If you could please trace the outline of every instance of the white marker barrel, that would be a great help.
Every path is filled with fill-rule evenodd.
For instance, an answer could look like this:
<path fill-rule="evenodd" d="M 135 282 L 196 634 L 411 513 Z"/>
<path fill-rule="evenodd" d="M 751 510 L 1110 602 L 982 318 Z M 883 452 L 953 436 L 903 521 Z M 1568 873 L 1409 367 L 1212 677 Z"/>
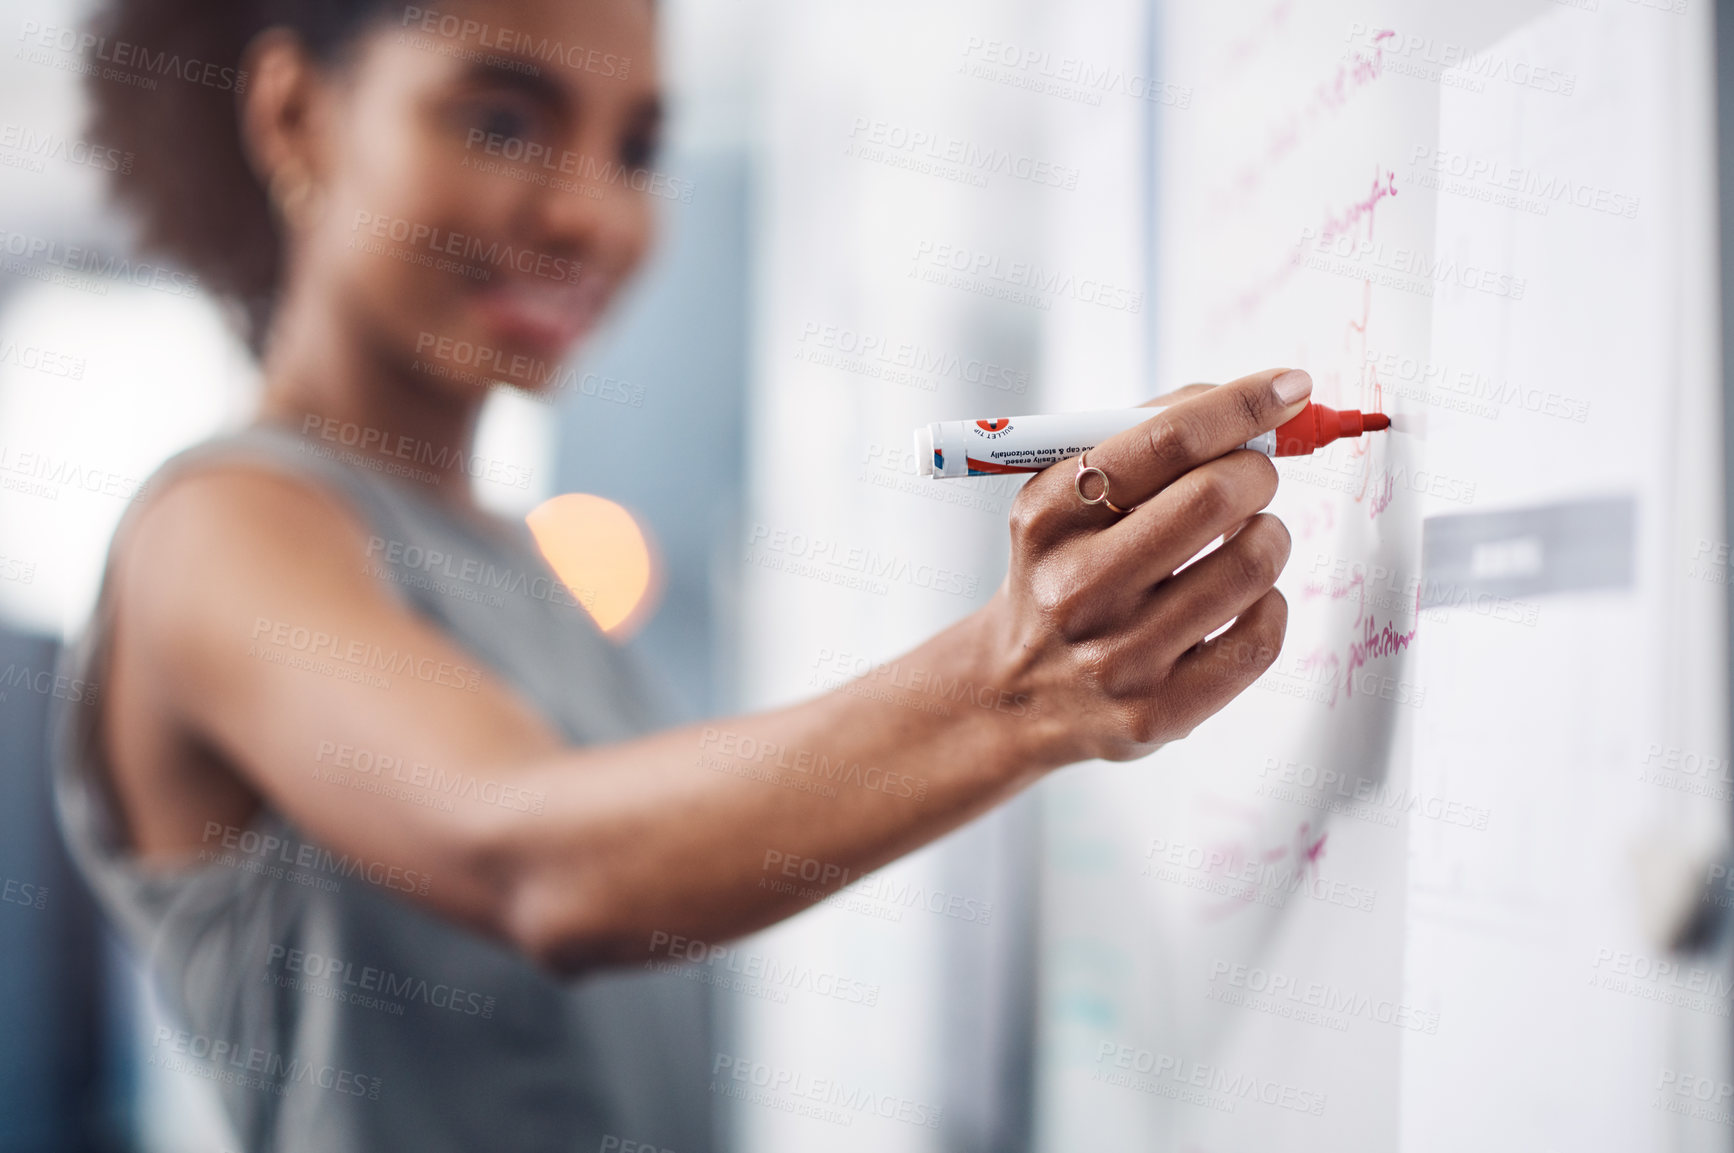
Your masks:
<path fill-rule="evenodd" d="M 934 423 L 914 430 L 917 459 L 921 475 L 941 478 L 1032 473 L 1087 451 L 1117 433 L 1130 429 L 1160 414 L 1157 408 L 1135 408 Z M 1273 456 L 1277 444 L 1274 432 L 1265 432 L 1241 447 Z"/>

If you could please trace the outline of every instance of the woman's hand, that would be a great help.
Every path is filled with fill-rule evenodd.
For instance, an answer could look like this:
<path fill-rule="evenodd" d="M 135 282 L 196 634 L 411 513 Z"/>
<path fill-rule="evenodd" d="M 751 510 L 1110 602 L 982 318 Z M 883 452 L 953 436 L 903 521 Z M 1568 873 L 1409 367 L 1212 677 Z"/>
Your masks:
<path fill-rule="evenodd" d="M 1012 511 L 1012 554 L 1007 580 L 986 611 L 994 622 L 990 635 L 1011 667 L 1004 680 L 1034 698 L 1051 734 L 1053 765 L 1089 758 L 1128 760 L 1185 735 L 1255 680 L 1276 659 L 1285 633 L 1287 602 L 1273 587 L 1289 556 L 1290 536 L 1278 518 L 1260 512 L 1274 496 L 1279 478 L 1268 457 L 1236 447 L 1295 416 L 1311 394 L 1311 380 L 1304 371 L 1265 370 L 1222 387 L 1191 386 L 1144 424 L 1115 436 L 1085 454 L 1088 464 L 1108 477 L 1111 501 L 1128 513 L 1085 504 L 1075 486 L 1078 460 L 1062 461 L 1033 478 L 1018 496 Z M 1224 536 L 1222 546 L 1188 565 L 1203 549 Z M 1095 496 L 1100 483 L 1091 475 L 1085 489 Z M 1209 641 L 1204 639 L 1231 621 L 1233 625 Z"/>

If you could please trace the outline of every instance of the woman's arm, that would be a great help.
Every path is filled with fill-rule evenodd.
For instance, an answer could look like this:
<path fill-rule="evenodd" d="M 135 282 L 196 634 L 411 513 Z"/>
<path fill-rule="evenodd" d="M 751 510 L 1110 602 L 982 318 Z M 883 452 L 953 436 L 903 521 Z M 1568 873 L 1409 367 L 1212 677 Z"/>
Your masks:
<path fill-rule="evenodd" d="M 718 941 L 767 925 L 812 902 L 812 888 L 832 889 L 960 825 L 1058 766 L 1091 757 L 1130 759 L 1191 731 L 1267 668 L 1281 644 L 1287 608 L 1272 586 L 1289 553 L 1286 530 L 1262 510 L 1277 487 L 1270 461 L 1232 448 L 1293 415 L 1306 393 L 1279 395 L 1270 371 L 1183 401 L 1089 453 L 1131 515 L 1084 506 L 1073 491 L 1071 462 L 1034 477 L 1013 505 L 1011 569 L 990 604 L 896 661 L 897 670 L 796 705 L 600 747 L 568 748 L 525 703 L 489 673 L 469 684 L 476 660 L 392 599 L 365 571 L 366 534 L 336 502 L 305 486 L 249 470 L 202 471 L 160 492 L 127 537 L 117 572 L 118 620 L 107 707 L 123 717 L 154 709 L 189 748 L 211 756 L 325 846 L 431 877 L 422 901 L 445 916 L 505 939 L 554 970 L 645 958 L 655 933 Z M 174 858 L 209 840 L 213 817 L 189 782 L 157 778 L 121 724 L 109 736 L 118 787 L 145 855 Z M 360 756 L 406 766 L 399 775 L 443 773 L 500 785 L 443 811 L 320 779 Z M 390 675 L 388 688 L 347 679 L 356 667 L 343 656 L 372 649 L 410 659 L 426 676 Z M 820 862 L 820 882 L 779 893 L 777 863 L 793 858 Z M 322 668 L 293 667 L 313 634 L 322 634 Z M 1223 547 L 1175 572 L 1225 533 Z"/>

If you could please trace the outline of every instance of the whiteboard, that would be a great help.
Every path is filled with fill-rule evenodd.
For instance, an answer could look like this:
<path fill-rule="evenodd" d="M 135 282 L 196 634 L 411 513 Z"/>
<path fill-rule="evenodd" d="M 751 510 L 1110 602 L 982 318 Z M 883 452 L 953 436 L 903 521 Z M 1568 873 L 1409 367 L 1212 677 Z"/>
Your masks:
<path fill-rule="evenodd" d="M 1035 1134 L 1038 1149 L 1544 1150 L 1725 1148 L 1733 1134 L 1727 958 L 1670 954 L 1666 937 L 1714 871 L 1728 812 L 1723 548 L 1710 14 L 1702 0 L 1410 3 L 1171 1 L 1158 7 L 1157 72 L 1191 99 L 1156 110 L 1150 239 L 1155 390 L 1285 364 L 1311 370 L 1320 402 L 1391 412 L 1398 430 L 1285 463 L 1277 504 L 1296 542 L 1281 587 L 1292 609 L 1283 657 L 1251 690 L 1188 738 L 1135 765 L 1079 767 L 1044 785 Z"/>

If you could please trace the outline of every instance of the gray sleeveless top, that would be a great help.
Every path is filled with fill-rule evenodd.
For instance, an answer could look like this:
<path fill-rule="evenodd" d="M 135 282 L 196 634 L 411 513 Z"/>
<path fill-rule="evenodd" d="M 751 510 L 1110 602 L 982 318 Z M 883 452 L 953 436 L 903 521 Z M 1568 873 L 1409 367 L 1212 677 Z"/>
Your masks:
<path fill-rule="evenodd" d="M 709 1103 L 710 1007 L 706 987 L 683 973 L 617 971 L 566 982 L 549 977 L 514 952 L 424 912 L 403 895 L 423 881 L 377 860 L 337 854 L 303 835 L 268 806 L 248 829 L 208 829 L 197 860 L 179 869 L 143 868 L 129 852 L 103 760 L 98 707 L 68 705 L 58 726 L 55 786 L 61 824 L 82 872 L 152 971 L 178 1023 L 156 1031 L 142 1059 L 169 1075 L 195 1078 L 215 1086 L 248 1153 L 595 1151 L 632 1145 L 694 1153 L 713 1148 Z M 154 482 L 213 461 L 240 461 L 314 481 L 343 498 L 368 529 L 375 577 L 525 697 L 573 743 L 606 742 L 643 732 L 653 724 L 638 671 L 558 585 L 522 525 L 467 518 L 398 481 L 281 428 L 257 427 L 196 446 L 165 464 Z M 401 767 L 362 766 L 334 752 L 321 787 L 392 788 L 405 803 L 439 803 Z M 90 626 L 62 670 L 85 683 L 101 682 L 111 625 L 109 573 Z M 535 797 L 501 793 L 498 804 L 529 808 Z"/>

